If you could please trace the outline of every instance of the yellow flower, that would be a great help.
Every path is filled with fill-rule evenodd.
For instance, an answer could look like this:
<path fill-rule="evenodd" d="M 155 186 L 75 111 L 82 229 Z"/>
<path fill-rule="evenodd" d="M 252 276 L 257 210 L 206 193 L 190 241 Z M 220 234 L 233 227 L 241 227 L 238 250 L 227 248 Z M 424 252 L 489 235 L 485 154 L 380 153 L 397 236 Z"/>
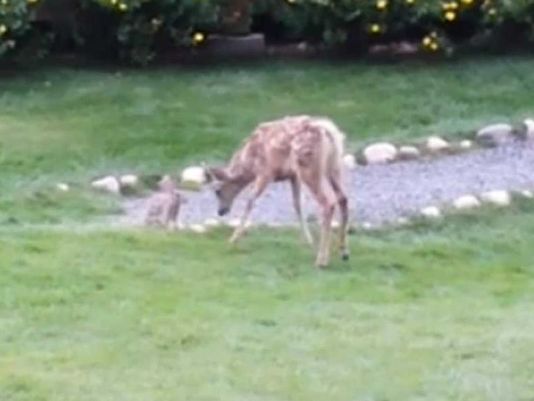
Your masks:
<path fill-rule="evenodd" d="M 0 3 L 3 5 L 7 5 L 8 3 L 8 1 L 6 0 L 0 0 Z"/>
<path fill-rule="evenodd" d="M 370 26 L 370 31 L 373 33 L 380 33 L 381 31 L 381 26 L 379 24 L 375 23 Z"/>
<path fill-rule="evenodd" d="M 473 2 L 473 0 L 461 0 L 462 3 L 466 5 L 471 5 Z"/>
<path fill-rule="evenodd" d="M 439 44 L 435 42 L 432 42 L 430 45 L 430 49 L 433 51 L 437 51 L 439 48 Z"/>
<path fill-rule="evenodd" d="M 497 10 L 494 8 L 492 8 L 488 11 L 489 15 L 493 16 L 497 14 Z"/>
<path fill-rule="evenodd" d="M 448 21 L 453 21 L 455 20 L 457 16 L 455 12 L 453 11 L 447 11 L 445 14 L 445 19 Z"/>
<path fill-rule="evenodd" d="M 452 2 L 442 3 L 442 8 L 445 10 L 455 10 L 459 8 L 459 5 L 456 1 Z"/>
<path fill-rule="evenodd" d="M 415 3 L 415 0 L 405 0 L 407 4 L 411 5 Z"/>
<path fill-rule="evenodd" d="M 118 2 L 118 0 L 110 0 L 110 2 L 112 5 L 116 5 Z"/>
<path fill-rule="evenodd" d="M 205 37 L 204 33 L 200 32 L 196 32 L 193 36 L 193 42 L 196 44 L 202 43 L 205 39 Z"/>
<path fill-rule="evenodd" d="M 119 7 L 119 10 L 124 12 L 125 11 L 129 8 L 128 7 L 125 3 L 120 3 L 118 9 Z"/>
<path fill-rule="evenodd" d="M 381 10 L 385 9 L 387 7 L 388 3 L 388 1 L 386 0 L 378 0 L 376 4 L 376 7 Z"/>
<path fill-rule="evenodd" d="M 432 38 L 428 36 L 425 36 L 422 41 L 423 45 L 427 47 L 429 47 L 433 42 Z"/>
<path fill-rule="evenodd" d="M 40 0 L 27 0 L 27 3 L 30 4 L 34 4 L 38 2 Z"/>
<path fill-rule="evenodd" d="M 7 31 L 8 30 L 6 26 L 7 25 L 2 24 L 1 26 L 0 24 L 0 36 L 4 35 Z"/>

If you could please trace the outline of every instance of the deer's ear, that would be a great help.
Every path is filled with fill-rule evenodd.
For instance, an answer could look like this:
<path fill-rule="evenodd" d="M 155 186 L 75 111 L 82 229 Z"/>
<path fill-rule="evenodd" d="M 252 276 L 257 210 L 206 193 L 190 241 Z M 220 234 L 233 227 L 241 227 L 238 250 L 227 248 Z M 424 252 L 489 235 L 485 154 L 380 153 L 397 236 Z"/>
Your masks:
<path fill-rule="evenodd" d="M 205 169 L 207 181 L 209 182 L 216 181 L 228 181 L 230 178 L 225 169 L 216 167 L 210 167 Z"/>

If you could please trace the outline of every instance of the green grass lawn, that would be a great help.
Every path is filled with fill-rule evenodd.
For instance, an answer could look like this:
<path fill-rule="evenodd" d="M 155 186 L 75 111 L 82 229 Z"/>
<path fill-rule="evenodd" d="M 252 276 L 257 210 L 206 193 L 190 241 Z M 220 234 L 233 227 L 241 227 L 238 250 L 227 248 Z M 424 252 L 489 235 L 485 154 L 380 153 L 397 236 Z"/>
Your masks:
<path fill-rule="evenodd" d="M 134 232 L 1 231 L 0 320 L 0 398 L 7 401 L 108 400 L 430 400 L 531 400 L 533 395 L 534 343 L 534 267 L 531 260 L 534 237 L 534 205 L 523 206 L 494 218 L 493 213 L 454 220 L 442 225 L 351 237 L 352 260 L 348 265 L 336 261 L 327 273 L 311 268 L 312 254 L 302 247 L 295 233 L 254 232 L 234 251 L 225 242 L 226 231 L 200 237 Z"/>
<path fill-rule="evenodd" d="M 258 121 L 294 113 L 318 113 L 333 117 L 348 134 L 353 145 L 377 138 L 412 138 L 435 133 L 446 135 L 470 130 L 489 122 L 519 119 L 533 113 L 534 59 L 514 59 L 427 66 L 415 64 L 380 66 L 277 63 L 260 67 L 232 67 L 197 70 L 101 71 L 48 70 L 7 78 L 0 83 L 0 401 L 12 401 L 323 400 L 467 400 L 532 401 L 534 397 L 534 256 L 534 203 L 523 200 L 504 212 L 487 211 L 438 223 L 379 233 L 358 233 L 350 239 L 353 258 L 348 265 L 336 260 L 328 272 L 312 269 L 313 256 L 293 231 L 254 230 L 235 250 L 226 245 L 227 230 L 201 235 L 87 228 L 83 223 L 117 207 L 113 199 L 93 194 L 82 185 L 98 173 L 175 171 L 191 161 L 224 159 Z M 70 194 L 54 191 L 54 183 L 65 180 L 78 184 Z"/>

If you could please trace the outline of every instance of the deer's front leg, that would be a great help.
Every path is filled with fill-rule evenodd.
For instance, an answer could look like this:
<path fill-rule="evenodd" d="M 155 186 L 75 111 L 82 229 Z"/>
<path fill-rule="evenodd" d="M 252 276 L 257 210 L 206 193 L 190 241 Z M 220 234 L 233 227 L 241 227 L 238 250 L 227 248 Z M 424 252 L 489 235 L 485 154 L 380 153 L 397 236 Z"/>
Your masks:
<path fill-rule="evenodd" d="M 258 177 L 254 184 L 254 188 L 250 197 L 247 203 L 239 224 L 234 231 L 230 239 L 230 244 L 235 244 L 240 238 L 244 233 L 246 228 L 246 224 L 256 201 L 263 192 L 270 181 L 270 177 Z"/>

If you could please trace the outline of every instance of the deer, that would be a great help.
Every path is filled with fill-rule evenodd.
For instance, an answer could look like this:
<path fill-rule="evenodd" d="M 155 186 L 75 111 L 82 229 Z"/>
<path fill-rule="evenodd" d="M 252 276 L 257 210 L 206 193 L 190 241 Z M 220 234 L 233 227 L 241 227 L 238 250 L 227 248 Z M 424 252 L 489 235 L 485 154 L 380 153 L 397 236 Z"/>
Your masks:
<path fill-rule="evenodd" d="M 313 246 L 313 239 L 302 212 L 301 199 L 301 191 L 303 184 L 318 204 L 321 212 L 321 226 L 315 265 L 321 269 L 328 266 L 330 259 L 330 247 L 332 228 L 332 221 L 337 205 L 341 216 L 339 244 L 342 260 L 349 260 L 349 251 L 347 241 L 349 206 L 342 179 L 344 146 L 345 135 L 332 120 L 322 117 L 300 115 L 287 117 L 259 124 L 233 155 L 226 167 L 206 167 L 206 177 L 213 187 L 218 203 L 218 215 L 223 216 L 229 213 L 236 198 L 246 187 L 252 187 L 239 223 L 229 240 L 233 245 L 241 238 L 246 228 L 249 216 L 254 207 L 255 203 L 270 183 L 281 181 L 289 181 L 291 189 L 293 204 L 305 241 Z"/>
<path fill-rule="evenodd" d="M 145 225 L 150 226 L 161 226 L 165 227 L 170 231 L 175 231 L 177 227 L 177 219 L 179 215 L 181 205 L 187 203 L 187 201 L 178 191 L 175 183 L 170 176 L 166 175 L 158 182 L 159 191 L 154 194 L 148 199 L 147 204 L 148 204 L 145 219 Z"/>

